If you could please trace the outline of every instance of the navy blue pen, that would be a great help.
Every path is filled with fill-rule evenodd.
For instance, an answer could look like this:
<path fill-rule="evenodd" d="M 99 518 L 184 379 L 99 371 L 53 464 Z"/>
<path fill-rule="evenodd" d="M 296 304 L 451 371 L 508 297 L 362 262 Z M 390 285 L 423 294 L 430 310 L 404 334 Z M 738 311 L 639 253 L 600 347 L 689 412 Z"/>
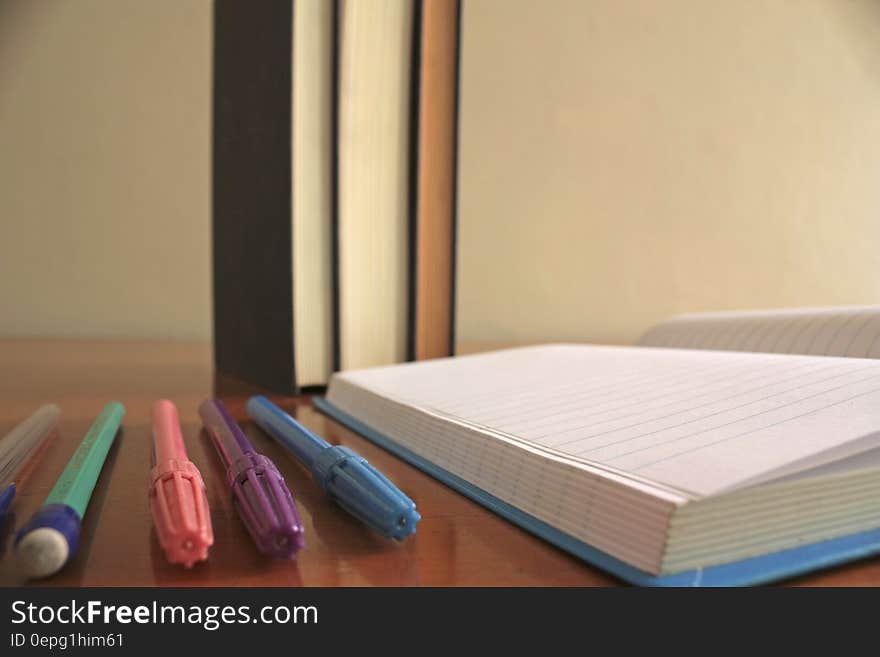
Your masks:
<path fill-rule="evenodd" d="M 248 413 L 260 427 L 290 452 L 310 470 L 315 481 L 326 494 L 351 514 L 386 538 L 401 540 L 415 533 L 420 516 L 413 502 L 388 479 L 355 452 L 345 446 L 333 446 L 312 432 L 263 396 L 253 396 L 248 401 L 246 407 Z"/>

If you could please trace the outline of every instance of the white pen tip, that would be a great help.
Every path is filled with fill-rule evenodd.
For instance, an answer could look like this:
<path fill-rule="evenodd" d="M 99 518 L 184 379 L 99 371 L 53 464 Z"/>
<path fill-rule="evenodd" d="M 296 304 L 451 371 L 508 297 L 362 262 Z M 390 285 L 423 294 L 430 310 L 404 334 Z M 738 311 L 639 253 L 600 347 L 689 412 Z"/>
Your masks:
<path fill-rule="evenodd" d="M 66 539 L 62 533 L 52 528 L 42 527 L 27 533 L 16 545 L 17 556 L 20 567 L 29 578 L 38 578 L 47 577 L 59 571 L 67 561 L 69 554 L 69 547 Z"/>

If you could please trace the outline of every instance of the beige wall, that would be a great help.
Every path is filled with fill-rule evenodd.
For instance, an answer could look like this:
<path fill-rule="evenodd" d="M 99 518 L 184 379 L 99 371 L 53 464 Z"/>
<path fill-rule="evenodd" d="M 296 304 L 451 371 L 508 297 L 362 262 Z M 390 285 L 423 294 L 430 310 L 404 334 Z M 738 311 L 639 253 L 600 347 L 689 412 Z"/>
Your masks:
<path fill-rule="evenodd" d="M 461 132 L 459 338 L 631 340 L 652 322 L 678 310 L 880 302 L 880 4 L 872 0 L 818 0 L 733 2 L 626 0 L 465 0 Z M 0 0 L 0 335 L 145 335 L 206 336 L 210 335 L 210 2 L 206 0 Z"/>
<path fill-rule="evenodd" d="M 210 332 L 210 85 L 211 3 L 207 0 L 0 0 L 0 335 L 69 335 L 208 336 Z"/>
<path fill-rule="evenodd" d="M 459 211 L 459 339 L 549 339 L 632 340 L 653 322 L 678 311 L 849 303 L 880 303 L 880 4 L 874 0 L 770 0 L 743 2 L 692 0 L 571 0 L 540 3 L 529 0 L 471 0 L 464 2 Z"/>

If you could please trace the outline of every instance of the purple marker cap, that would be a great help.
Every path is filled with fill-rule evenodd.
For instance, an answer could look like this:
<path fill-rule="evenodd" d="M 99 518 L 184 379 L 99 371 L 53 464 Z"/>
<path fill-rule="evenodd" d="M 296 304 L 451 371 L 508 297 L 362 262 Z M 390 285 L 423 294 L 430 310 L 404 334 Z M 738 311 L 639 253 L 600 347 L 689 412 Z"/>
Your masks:
<path fill-rule="evenodd" d="M 281 558 L 293 558 L 298 550 L 304 546 L 304 529 L 294 500 L 282 476 L 272 461 L 263 455 L 258 454 L 220 400 L 208 399 L 199 406 L 200 417 L 226 469 L 228 482 L 236 509 L 258 548 L 262 553 Z"/>

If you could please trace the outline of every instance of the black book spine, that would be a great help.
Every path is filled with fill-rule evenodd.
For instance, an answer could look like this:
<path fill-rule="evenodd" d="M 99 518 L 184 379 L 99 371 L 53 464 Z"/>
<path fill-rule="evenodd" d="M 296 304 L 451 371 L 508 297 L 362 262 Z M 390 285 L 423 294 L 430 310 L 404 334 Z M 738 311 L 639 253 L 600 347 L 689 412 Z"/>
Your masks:
<path fill-rule="evenodd" d="M 293 3 L 289 0 L 263 0 L 254 3 L 237 0 L 216 0 L 214 7 L 212 205 L 214 352 L 216 370 L 280 393 L 295 393 L 292 290 L 292 75 Z"/>
<path fill-rule="evenodd" d="M 455 75 L 453 133 L 454 152 L 453 156 L 451 222 L 452 228 L 451 244 L 450 289 L 451 294 L 449 320 L 449 336 L 450 340 L 448 350 L 450 356 L 455 354 L 456 337 L 457 295 L 457 266 L 458 222 L 458 179 L 460 150 L 459 145 L 460 108 L 461 100 L 460 86 L 461 82 L 462 24 L 463 3 L 459 0 L 456 3 L 456 32 Z"/>
<path fill-rule="evenodd" d="M 417 279 L 418 253 L 418 174 L 420 163 L 419 141 L 420 131 L 420 115 L 421 95 L 420 91 L 422 47 L 422 0 L 414 0 L 411 49 L 409 135 L 409 153 L 408 208 L 409 219 L 408 224 L 408 236 L 407 327 L 407 336 L 406 359 L 411 361 L 416 359 L 416 343 L 417 321 L 416 309 L 418 284 Z"/>
<path fill-rule="evenodd" d="M 339 259 L 340 246 L 339 241 L 339 127 L 340 75 L 343 0 L 336 0 L 333 7 L 331 55 L 333 59 L 331 66 L 332 73 L 331 90 L 332 95 L 331 138 L 332 159 L 331 172 L 331 259 L 331 323 L 333 328 L 332 343 L 332 371 L 339 371 L 341 367 L 340 292 Z"/>

